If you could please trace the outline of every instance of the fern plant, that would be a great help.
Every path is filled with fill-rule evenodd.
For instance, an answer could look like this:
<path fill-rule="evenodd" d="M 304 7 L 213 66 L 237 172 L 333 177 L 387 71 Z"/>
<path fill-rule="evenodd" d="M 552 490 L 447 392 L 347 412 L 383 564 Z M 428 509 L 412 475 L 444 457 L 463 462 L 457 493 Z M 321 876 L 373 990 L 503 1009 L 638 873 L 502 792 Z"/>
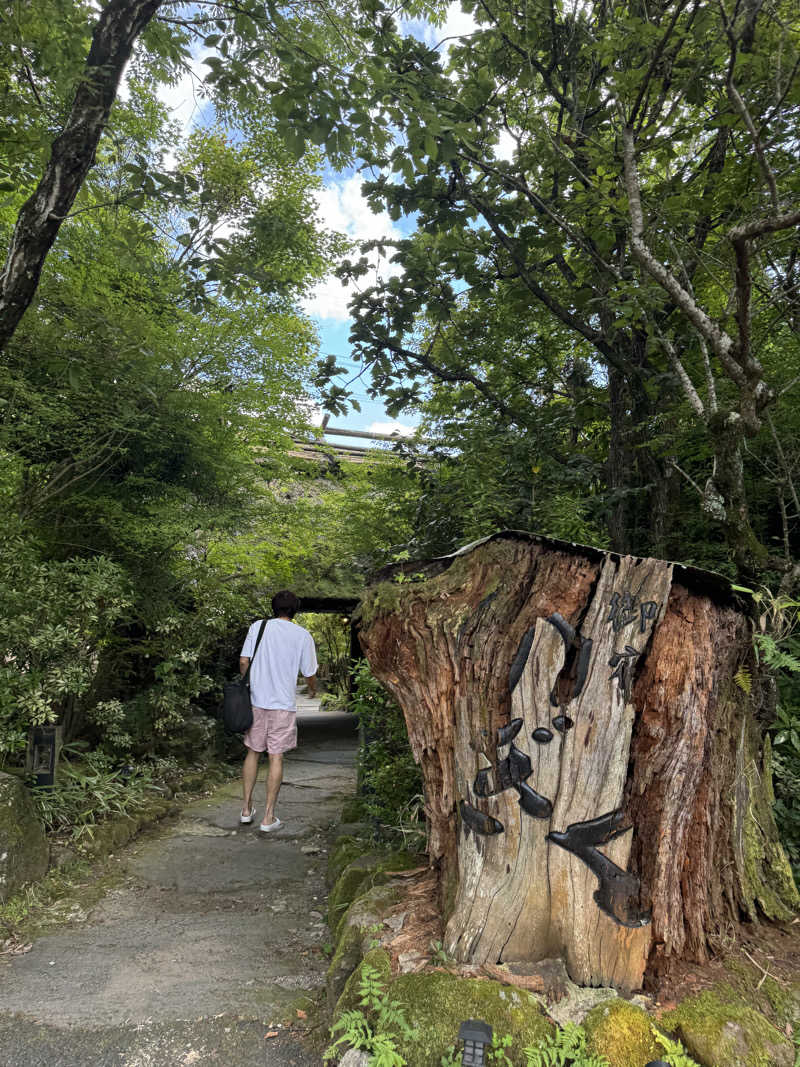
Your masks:
<path fill-rule="evenodd" d="M 658 1031 L 655 1027 L 651 1027 L 655 1040 L 661 1047 L 663 1051 L 663 1057 L 666 1063 L 673 1067 L 698 1067 L 696 1061 L 690 1057 L 683 1045 L 678 1041 L 672 1040 Z"/>
<path fill-rule="evenodd" d="M 361 968 L 358 987 L 359 1007 L 344 1011 L 334 1023 L 330 1031 L 330 1038 L 339 1035 L 325 1051 L 323 1060 L 327 1062 L 338 1057 L 339 1053 L 351 1048 L 369 1052 L 371 1067 L 406 1067 L 407 1062 L 399 1052 L 397 1043 L 399 1036 L 407 1040 L 416 1036 L 416 1031 L 408 1024 L 401 1006 L 390 999 L 379 972 L 369 964 L 364 963 Z"/>
<path fill-rule="evenodd" d="M 605 1057 L 591 1053 L 587 1050 L 585 1030 L 572 1023 L 567 1023 L 563 1028 L 550 1035 L 540 1044 L 535 1047 L 528 1047 L 523 1050 L 526 1060 L 526 1067 L 611 1067 Z"/>

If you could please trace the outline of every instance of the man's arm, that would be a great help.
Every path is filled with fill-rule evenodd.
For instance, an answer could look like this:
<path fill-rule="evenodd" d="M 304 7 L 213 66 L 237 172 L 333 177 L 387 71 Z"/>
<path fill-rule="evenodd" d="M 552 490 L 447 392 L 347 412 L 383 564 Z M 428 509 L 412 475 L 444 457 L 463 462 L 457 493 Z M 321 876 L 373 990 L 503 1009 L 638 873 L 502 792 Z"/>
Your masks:
<path fill-rule="evenodd" d="M 240 673 L 243 677 L 246 672 L 249 665 L 250 661 L 249 657 L 240 656 L 239 663 Z"/>

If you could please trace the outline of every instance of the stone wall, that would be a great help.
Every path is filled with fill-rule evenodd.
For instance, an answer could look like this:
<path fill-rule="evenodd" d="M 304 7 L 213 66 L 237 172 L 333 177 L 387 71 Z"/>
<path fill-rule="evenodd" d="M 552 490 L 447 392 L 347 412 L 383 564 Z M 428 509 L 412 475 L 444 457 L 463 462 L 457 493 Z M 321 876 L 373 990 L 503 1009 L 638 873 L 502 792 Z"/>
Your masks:
<path fill-rule="evenodd" d="M 49 857 L 49 848 L 44 829 L 36 814 L 31 796 L 22 782 L 16 777 L 0 772 L 0 903 L 3 903 L 23 885 L 41 878 L 47 872 Z"/>

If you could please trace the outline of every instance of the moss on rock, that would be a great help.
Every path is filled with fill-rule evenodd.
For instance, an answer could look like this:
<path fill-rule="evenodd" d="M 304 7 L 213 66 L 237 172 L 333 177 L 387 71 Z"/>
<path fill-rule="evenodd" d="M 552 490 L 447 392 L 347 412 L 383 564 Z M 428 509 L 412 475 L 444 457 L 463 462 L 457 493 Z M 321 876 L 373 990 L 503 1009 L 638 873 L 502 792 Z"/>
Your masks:
<path fill-rule="evenodd" d="M 0 902 L 6 902 L 22 885 L 43 878 L 48 866 L 49 848 L 44 829 L 36 814 L 31 796 L 24 784 L 16 776 L 0 773 Z"/>
<path fill-rule="evenodd" d="M 337 838 L 329 854 L 326 876 L 327 886 L 333 886 L 337 882 L 345 867 L 361 855 L 370 851 L 372 846 L 364 840 L 349 835 Z"/>
<path fill-rule="evenodd" d="M 363 957 L 363 945 L 361 931 L 356 927 L 347 927 L 340 938 L 326 974 L 326 992 L 328 1007 L 331 1012 L 335 1009 L 337 1002 L 341 996 L 350 978 L 359 967 Z"/>
<path fill-rule="evenodd" d="M 402 1056 L 415 1067 L 439 1067 L 442 1056 L 454 1048 L 461 1023 L 468 1018 L 481 1019 L 490 1025 L 498 1037 L 510 1035 L 513 1043 L 508 1053 L 513 1062 L 523 1062 L 522 1049 L 539 1044 L 553 1029 L 536 998 L 530 993 L 487 980 L 462 978 L 446 972 L 399 975 L 390 986 L 390 997 L 403 1011 L 406 1019 L 416 1032 L 415 1038 L 398 1041 Z"/>
<path fill-rule="evenodd" d="M 795 1057 L 791 1042 L 764 1017 L 747 1004 L 728 986 L 719 986 L 683 1001 L 675 1010 L 664 1015 L 659 1022 L 660 1029 L 677 1034 L 692 1057 L 705 1067 L 793 1067 Z"/>
<path fill-rule="evenodd" d="M 370 852 L 358 857 L 344 867 L 330 894 L 328 904 L 328 926 L 335 932 L 344 913 L 353 900 L 374 886 L 385 883 L 389 878 L 392 871 L 409 869 L 418 864 L 418 858 L 404 852 Z"/>
<path fill-rule="evenodd" d="M 359 1007 L 359 985 L 363 968 L 366 964 L 377 970 L 387 990 L 386 997 L 402 1011 L 407 1022 L 417 1032 L 412 1039 L 397 1038 L 399 1051 L 412 1067 L 440 1067 L 441 1057 L 456 1047 L 459 1026 L 468 1018 L 479 1018 L 491 1025 L 497 1036 L 511 1035 L 514 1044 L 507 1052 L 514 1063 L 523 1062 L 522 1049 L 540 1044 L 554 1029 L 536 998 L 530 993 L 487 980 L 466 978 L 440 971 L 398 976 L 392 980 L 390 959 L 386 950 L 371 949 L 347 981 L 336 1007 L 336 1014 Z"/>
<path fill-rule="evenodd" d="M 741 762 L 747 803 L 742 805 L 737 856 L 742 887 L 751 918 L 756 919 L 760 912 L 773 920 L 792 921 L 800 907 L 800 896 L 795 885 L 790 864 L 779 839 L 773 808 L 775 800 L 772 784 L 771 751 L 769 736 L 763 741 L 763 760 L 759 760 L 760 735 L 751 723 L 751 728 L 743 735 L 737 757 Z"/>
<path fill-rule="evenodd" d="M 378 935 L 383 919 L 402 896 L 400 886 L 391 883 L 375 886 L 368 892 L 354 901 L 348 909 L 339 925 L 337 946 L 326 976 L 326 990 L 329 1010 L 333 1011 L 349 976 L 360 963 L 364 955 L 373 947 L 371 943 Z"/>
<path fill-rule="evenodd" d="M 383 984 L 388 988 L 391 982 L 391 962 L 389 954 L 385 949 L 377 948 L 372 948 L 364 954 L 363 958 L 346 980 L 344 987 L 335 1007 L 335 1017 L 343 1011 L 354 1009 L 359 1005 L 359 995 L 358 990 L 362 972 L 364 965 L 368 965 L 377 971 Z"/>
<path fill-rule="evenodd" d="M 655 1040 L 650 1018 L 642 1009 L 620 998 L 615 998 L 598 1005 L 588 1015 L 583 1024 L 591 1051 L 606 1058 L 611 1067 L 640 1067 L 650 1061 L 659 1059 L 661 1050 Z"/>

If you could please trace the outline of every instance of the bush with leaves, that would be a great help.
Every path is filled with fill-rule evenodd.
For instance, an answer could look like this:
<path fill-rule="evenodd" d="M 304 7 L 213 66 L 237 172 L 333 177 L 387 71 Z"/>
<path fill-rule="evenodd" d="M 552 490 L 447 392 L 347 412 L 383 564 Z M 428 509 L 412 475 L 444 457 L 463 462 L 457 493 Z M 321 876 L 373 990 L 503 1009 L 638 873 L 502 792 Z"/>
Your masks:
<path fill-rule="evenodd" d="M 96 824 L 109 817 L 128 815 L 143 809 L 156 792 L 152 768 L 145 765 L 121 769 L 113 767 L 113 759 L 101 752 L 86 752 L 81 744 L 63 748 L 56 783 L 51 787 L 38 787 L 33 792 L 35 804 L 44 825 L 49 832 L 66 833 L 74 840 L 92 836 Z"/>
<path fill-rule="evenodd" d="M 359 775 L 364 811 L 377 823 L 384 836 L 408 838 L 409 834 L 423 833 L 418 814 L 421 808 L 422 780 L 420 769 L 414 761 L 403 714 L 400 708 L 381 684 L 372 674 L 365 660 L 354 667 L 354 684 L 351 708 L 358 718 L 361 729 L 361 743 L 359 751 Z"/>
<path fill-rule="evenodd" d="M 114 625 L 127 613 L 132 599 L 130 587 L 121 568 L 105 558 L 59 562 L 42 560 L 34 543 L 20 536 L 3 536 L 0 550 L 0 765 L 25 749 L 29 727 L 66 718 L 76 703 L 87 694 L 95 678 L 102 649 L 110 640 Z"/>

